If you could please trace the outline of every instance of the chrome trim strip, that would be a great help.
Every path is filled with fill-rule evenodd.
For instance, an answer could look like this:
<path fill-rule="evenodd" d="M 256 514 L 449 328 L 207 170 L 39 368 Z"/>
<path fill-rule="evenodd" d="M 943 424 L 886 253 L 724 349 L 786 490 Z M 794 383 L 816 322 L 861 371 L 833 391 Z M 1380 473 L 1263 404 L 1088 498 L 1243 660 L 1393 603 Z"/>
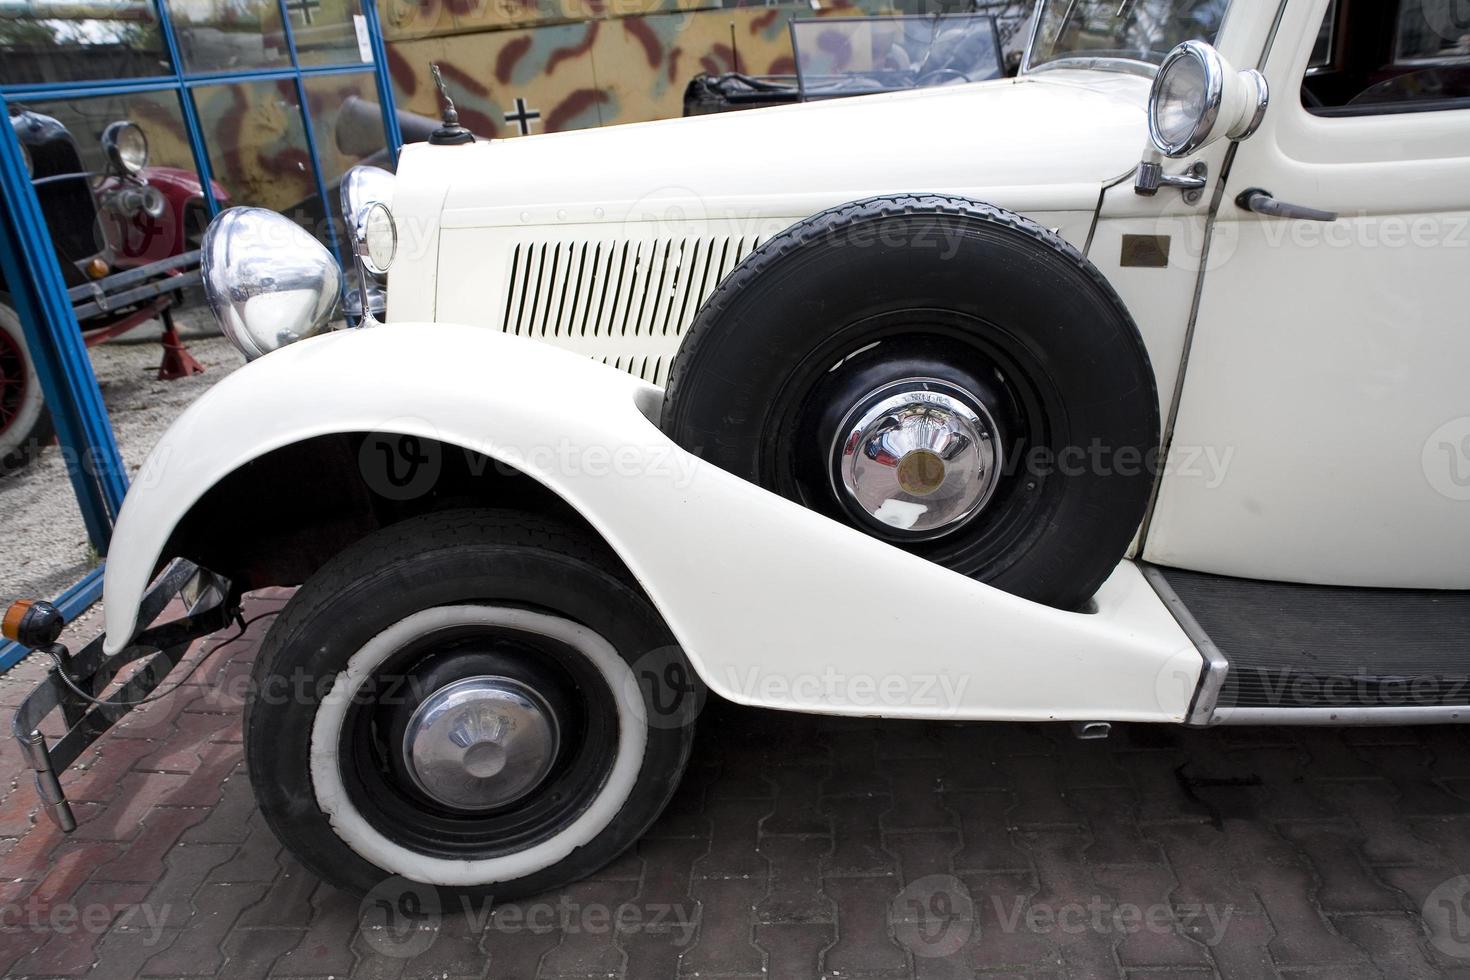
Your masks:
<path fill-rule="evenodd" d="M 1043 4 L 1039 0 L 1035 3 L 1031 28 L 1027 44 L 1023 53 L 1022 61 L 1017 74 L 1026 75 L 1031 69 L 1031 58 L 1036 44 L 1041 22 L 1041 13 Z"/>
<path fill-rule="evenodd" d="M 1267 37 L 1257 64 L 1257 70 L 1263 72 L 1279 31 L 1286 10 L 1287 0 L 1280 0 L 1272 26 Z"/>
<path fill-rule="evenodd" d="M 1202 727 L 1215 723 L 1214 718 L 1218 701 L 1229 671 L 1228 660 L 1189 611 L 1186 605 L 1169 584 L 1158 566 L 1140 563 L 1140 569 L 1204 660 L 1197 689 L 1185 719 L 1185 725 Z"/>
<path fill-rule="evenodd" d="M 1239 707 L 1218 709 L 1208 723 L 1212 726 L 1232 725 L 1359 726 L 1383 726 L 1462 723 L 1470 722 L 1470 705 L 1453 706 L 1421 706 L 1322 708 L 1277 708 Z"/>
<path fill-rule="evenodd" d="M 1202 297 L 1205 276 L 1209 261 L 1215 223 L 1239 143 L 1233 141 L 1228 144 L 1205 221 L 1204 238 L 1188 320 L 1182 345 L 1179 366 L 1161 437 L 1162 460 L 1166 462 L 1170 451 L 1189 363 Z M 1163 480 L 1165 465 L 1160 465 L 1139 535 L 1139 557 L 1144 555 Z"/>
<path fill-rule="evenodd" d="M 1131 74 L 1151 79 L 1157 75 L 1158 67 L 1149 63 L 1114 57 L 1074 57 L 1054 59 L 1033 67 L 1028 64 L 1022 70 L 1021 74 L 1034 74 L 1054 69 L 1097 70 Z"/>

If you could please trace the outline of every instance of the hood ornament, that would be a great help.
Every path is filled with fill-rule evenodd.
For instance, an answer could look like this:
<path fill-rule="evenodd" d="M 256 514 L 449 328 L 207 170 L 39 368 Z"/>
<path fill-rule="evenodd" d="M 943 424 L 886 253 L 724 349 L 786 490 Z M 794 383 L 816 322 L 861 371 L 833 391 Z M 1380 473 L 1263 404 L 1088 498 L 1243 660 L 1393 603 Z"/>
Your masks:
<path fill-rule="evenodd" d="M 476 138 L 473 133 L 459 124 L 458 115 L 453 101 L 450 96 L 438 65 L 431 62 L 431 73 L 443 103 L 442 125 L 430 134 L 428 141 L 431 145 L 460 145 L 474 142 Z"/>

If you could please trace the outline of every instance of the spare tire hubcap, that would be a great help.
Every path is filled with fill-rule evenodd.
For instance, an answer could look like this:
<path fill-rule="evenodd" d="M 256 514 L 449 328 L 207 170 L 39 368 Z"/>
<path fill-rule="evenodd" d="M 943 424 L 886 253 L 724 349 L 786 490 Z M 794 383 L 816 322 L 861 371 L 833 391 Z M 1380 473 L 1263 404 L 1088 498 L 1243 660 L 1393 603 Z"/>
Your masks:
<path fill-rule="evenodd" d="M 879 523 L 889 536 L 906 540 L 932 539 L 957 529 L 981 511 L 994 492 L 1000 475 L 1002 453 L 995 420 L 979 398 L 955 385 L 932 378 L 912 378 L 886 384 L 861 398 L 839 424 L 832 451 L 834 490 L 844 506 L 856 516 Z"/>

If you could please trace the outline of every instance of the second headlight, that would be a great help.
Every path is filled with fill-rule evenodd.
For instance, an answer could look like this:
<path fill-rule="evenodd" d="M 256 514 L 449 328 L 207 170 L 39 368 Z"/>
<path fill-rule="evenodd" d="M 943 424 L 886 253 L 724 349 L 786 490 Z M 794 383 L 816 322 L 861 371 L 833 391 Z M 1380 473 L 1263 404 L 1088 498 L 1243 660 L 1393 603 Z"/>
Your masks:
<path fill-rule="evenodd" d="M 380 202 L 373 202 L 361 210 L 353 230 L 355 252 L 367 270 L 375 276 L 382 276 L 387 273 L 396 255 L 398 240 L 396 225 L 388 206 Z"/>

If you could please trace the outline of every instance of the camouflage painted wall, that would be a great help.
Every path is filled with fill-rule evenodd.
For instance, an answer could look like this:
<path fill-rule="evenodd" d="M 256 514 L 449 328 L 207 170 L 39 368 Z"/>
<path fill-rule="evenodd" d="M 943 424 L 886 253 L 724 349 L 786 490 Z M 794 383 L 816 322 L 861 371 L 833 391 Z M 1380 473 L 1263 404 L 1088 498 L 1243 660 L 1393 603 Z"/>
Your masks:
<path fill-rule="evenodd" d="M 680 116 L 685 87 L 696 74 L 737 70 L 753 74 L 785 74 L 794 69 L 787 25 L 794 18 L 888 14 L 964 4 L 964 0 L 796 0 L 756 6 L 719 6 L 720 0 L 379 0 L 392 82 L 400 109 L 435 118 L 441 109 L 428 71 L 431 61 L 440 64 L 465 124 L 481 136 L 498 138 Z M 192 90 L 215 177 L 235 204 L 252 204 L 286 212 L 310 224 L 324 213 L 313 176 L 298 96 L 289 80 L 203 85 Z M 275 0 L 171 0 L 185 65 L 196 71 L 289 64 L 289 55 Z M 329 190 L 348 167 L 384 147 L 373 77 L 365 74 L 320 76 L 306 81 L 313 131 Z M 64 119 L 99 170 L 103 161 L 95 137 L 112 120 L 127 117 L 145 127 L 155 164 L 194 168 L 176 95 L 165 92 L 37 106 Z M 360 0 L 286 0 L 299 57 L 306 64 L 361 64 Z M 1007 6 L 1029 9 L 1029 0 L 1009 0 Z"/>
<path fill-rule="evenodd" d="M 399 108 L 427 115 L 438 115 L 436 95 L 429 73 L 429 62 L 439 63 L 459 109 L 462 122 L 481 136 L 504 137 L 680 116 L 685 85 L 697 74 L 736 70 L 754 74 L 788 74 L 793 68 L 787 24 L 794 17 L 892 13 L 888 0 L 843 0 L 814 11 L 808 4 L 704 9 L 660 9 L 636 12 L 607 10 L 603 0 L 584 0 L 595 7 L 593 19 L 568 23 L 564 15 L 583 0 L 563 0 L 564 9 L 553 11 L 507 0 L 457 13 L 449 1 L 429 0 L 429 8 L 389 6 L 388 61 Z M 528 20 L 541 22 L 529 27 L 512 26 Z M 661 6 L 654 0 L 646 0 L 645 7 Z M 677 0 L 687 6 L 700 0 Z M 623 0 L 623 9 L 637 0 Z"/>

